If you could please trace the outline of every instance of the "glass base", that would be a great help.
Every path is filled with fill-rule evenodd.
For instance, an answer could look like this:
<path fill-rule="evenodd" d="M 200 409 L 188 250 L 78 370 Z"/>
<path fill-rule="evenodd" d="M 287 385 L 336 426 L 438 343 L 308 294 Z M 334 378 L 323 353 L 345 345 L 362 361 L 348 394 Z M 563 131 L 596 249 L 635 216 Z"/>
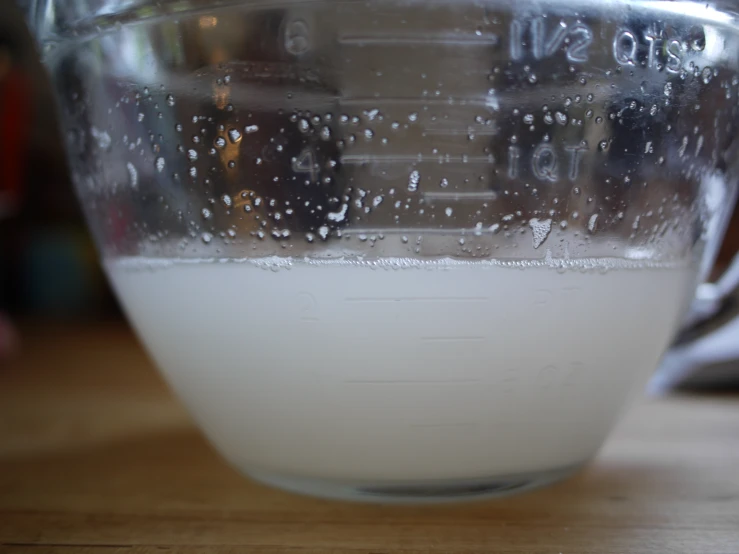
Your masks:
<path fill-rule="evenodd" d="M 581 465 L 547 471 L 472 479 L 429 481 L 402 481 L 373 483 L 303 478 L 246 470 L 247 474 L 256 481 L 273 487 L 300 494 L 332 499 L 377 503 L 412 504 L 467 501 L 501 497 L 522 492 L 554 483 L 568 477 L 577 471 Z"/>

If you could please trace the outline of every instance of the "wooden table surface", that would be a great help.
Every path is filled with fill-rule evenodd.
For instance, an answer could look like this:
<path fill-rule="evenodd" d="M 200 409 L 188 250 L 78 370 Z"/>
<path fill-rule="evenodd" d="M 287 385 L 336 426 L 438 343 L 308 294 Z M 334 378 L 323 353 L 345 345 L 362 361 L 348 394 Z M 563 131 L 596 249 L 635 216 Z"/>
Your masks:
<path fill-rule="evenodd" d="M 129 331 L 117 324 L 101 328 L 27 327 L 21 357 L 0 368 L 0 551 L 12 553 L 216 553 L 451 552 L 588 554 L 611 553 L 739 553 L 739 396 L 674 397 L 641 402 L 633 408 L 605 446 L 600 456 L 576 477 L 546 489 L 501 500 L 425 507 L 395 507 L 352 504 L 298 497 L 250 482 L 228 467 L 210 447 L 163 384 Z"/>

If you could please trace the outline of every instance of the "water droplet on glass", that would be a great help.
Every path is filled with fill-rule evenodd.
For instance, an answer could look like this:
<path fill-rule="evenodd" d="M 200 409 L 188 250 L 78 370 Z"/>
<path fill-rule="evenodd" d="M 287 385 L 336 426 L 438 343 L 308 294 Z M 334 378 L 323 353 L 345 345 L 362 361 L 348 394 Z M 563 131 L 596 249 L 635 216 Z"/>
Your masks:
<path fill-rule="evenodd" d="M 540 220 L 537 218 L 533 218 L 529 220 L 529 227 L 531 228 L 533 237 L 533 246 L 536 250 L 547 238 L 551 231 L 552 219 Z"/>
<path fill-rule="evenodd" d="M 364 134 L 365 138 L 369 140 L 373 138 L 374 136 L 374 131 L 373 131 L 370 129 L 365 129 Z"/>
<path fill-rule="evenodd" d="M 408 118 L 410 122 L 416 122 L 418 118 L 418 113 L 414 112 L 413 112 L 409 114 Z"/>
<path fill-rule="evenodd" d="M 453 213 L 453 209 L 451 207 L 447 207 L 446 209 L 445 207 L 445 213 L 447 217 L 451 217 Z"/>
<path fill-rule="evenodd" d="M 189 149 L 187 153 L 187 156 L 189 160 L 194 162 L 198 159 L 198 155 L 195 149 Z"/>
<path fill-rule="evenodd" d="M 224 137 L 219 136 L 218 138 L 217 136 L 214 142 L 215 144 L 218 148 L 225 148 L 227 144 L 227 143 Z"/>
<path fill-rule="evenodd" d="M 168 94 L 166 98 L 166 102 L 170 107 L 175 105 L 175 99 L 173 95 L 172 94 Z"/>
<path fill-rule="evenodd" d="M 408 191 L 413 192 L 417 191 L 420 180 L 420 174 L 416 169 L 410 173 L 408 183 Z"/>
<path fill-rule="evenodd" d="M 108 150 L 111 146 L 112 140 L 108 132 L 103 130 L 101 131 L 94 127 L 91 127 L 90 132 L 97 144 L 100 149 L 104 150 Z"/>
<path fill-rule="evenodd" d="M 201 239 L 203 243 L 208 244 L 212 242 L 213 236 L 211 233 L 207 232 L 203 232 L 201 235 Z"/>
<path fill-rule="evenodd" d="M 260 129 L 257 125 L 247 125 L 244 130 L 246 134 L 250 134 L 255 133 Z"/>
<path fill-rule="evenodd" d="M 319 235 L 322 240 L 327 240 L 327 239 L 329 232 L 329 228 L 326 226 L 323 226 L 319 227 L 318 232 Z"/>
<path fill-rule="evenodd" d="M 130 184 L 132 188 L 137 188 L 138 184 L 138 173 L 136 167 L 130 162 L 126 162 L 126 166 L 129 176 Z"/>
<path fill-rule="evenodd" d="M 165 165 L 165 159 L 162 157 L 157 157 L 155 161 L 155 166 L 157 170 L 157 171 L 161 173 L 164 169 Z"/>
<path fill-rule="evenodd" d="M 593 214 L 589 219 L 587 224 L 588 230 L 591 233 L 595 232 L 596 227 L 598 218 L 598 214 Z"/>
<path fill-rule="evenodd" d="M 201 214 L 204 219 L 209 219 L 212 217 L 212 213 L 208 208 L 204 208 L 201 210 Z"/>
<path fill-rule="evenodd" d="M 236 128 L 229 129 L 228 134 L 229 140 L 234 144 L 235 144 L 239 143 L 242 137 L 241 133 L 240 133 Z"/>

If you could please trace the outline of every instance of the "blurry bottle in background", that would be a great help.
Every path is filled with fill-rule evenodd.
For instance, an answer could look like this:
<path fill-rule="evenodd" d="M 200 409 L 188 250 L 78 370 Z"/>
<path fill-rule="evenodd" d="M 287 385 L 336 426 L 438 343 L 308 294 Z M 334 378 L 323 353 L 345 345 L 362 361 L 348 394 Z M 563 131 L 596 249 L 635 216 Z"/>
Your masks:
<path fill-rule="evenodd" d="M 85 227 L 70 183 L 50 85 L 20 11 L 12 2 L 0 2 L 0 352 L 5 341 L 12 341 L 8 319 L 59 319 L 102 318 L 119 315 L 117 306 L 108 288 L 97 261 L 93 245 Z"/>

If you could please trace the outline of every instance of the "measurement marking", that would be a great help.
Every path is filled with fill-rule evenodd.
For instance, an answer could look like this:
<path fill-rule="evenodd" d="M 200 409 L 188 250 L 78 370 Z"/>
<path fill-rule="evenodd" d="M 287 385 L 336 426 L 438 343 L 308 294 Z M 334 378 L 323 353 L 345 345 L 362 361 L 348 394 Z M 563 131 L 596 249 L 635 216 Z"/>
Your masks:
<path fill-rule="evenodd" d="M 410 427 L 417 428 L 462 428 L 475 427 L 480 424 L 477 422 L 457 422 L 455 423 L 423 423 L 409 424 Z"/>
<path fill-rule="evenodd" d="M 377 155 L 348 154 L 344 155 L 340 158 L 340 163 L 347 165 L 382 164 L 406 164 L 433 163 L 441 165 L 471 165 L 475 164 L 494 165 L 496 160 L 488 156 L 470 156 L 465 160 L 442 157 L 423 157 L 419 159 L 419 156 Z"/>
<path fill-rule="evenodd" d="M 377 379 L 375 380 L 348 380 L 342 381 L 346 384 L 465 384 L 478 383 L 481 381 L 477 379 L 461 379 L 439 380 L 389 380 Z"/>
<path fill-rule="evenodd" d="M 487 190 L 489 191 L 469 192 L 427 192 L 423 193 L 423 198 L 431 200 L 495 200 L 498 198 L 498 194 L 494 191 Z"/>
<path fill-rule="evenodd" d="M 475 336 L 462 336 L 458 337 L 421 337 L 421 341 L 426 342 L 478 342 L 485 341 L 487 337 Z"/>
<path fill-rule="evenodd" d="M 410 303 L 415 302 L 485 302 L 490 299 L 487 297 L 350 297 L 343 300 L 348 303 L 395 303 L 406 302 Z"/>
<path fill-rule="evenodd" d="M 486 97 L 420 97 L 342 97 L 340 96 L 335 99 L 341 106 L 358 106 L 365 107 L 369 105 L 384 106 L 408 106 L 412 108 L 417 108 L 422 105 L 437 106 L 462 106 L 485 107 L 488 101 Z"/>
<path fill-rule="evenodd" d="M 410 34 L 379 34 L 366 34 L 344 35 L 338 37 L 338 43 L 344 45 L 363 45 L 368 44 L 380 46 L 411 45 L 474 46 L 490 46 L 498 43 L 498 38 L 496 34 L 476 35 L 471 35 L 455 33 L 439 34 L 420 34 L 416 35 Z"/>
<path fill-rule="evenodd" d="M 499 133 L 495 127 L 487 128 L 480 127 L 458 128 L 428 127 L 424 129 L 427 135 L 440 136 L 466 136 L 470 135 L 481 136 L 495 136 Z"/>

